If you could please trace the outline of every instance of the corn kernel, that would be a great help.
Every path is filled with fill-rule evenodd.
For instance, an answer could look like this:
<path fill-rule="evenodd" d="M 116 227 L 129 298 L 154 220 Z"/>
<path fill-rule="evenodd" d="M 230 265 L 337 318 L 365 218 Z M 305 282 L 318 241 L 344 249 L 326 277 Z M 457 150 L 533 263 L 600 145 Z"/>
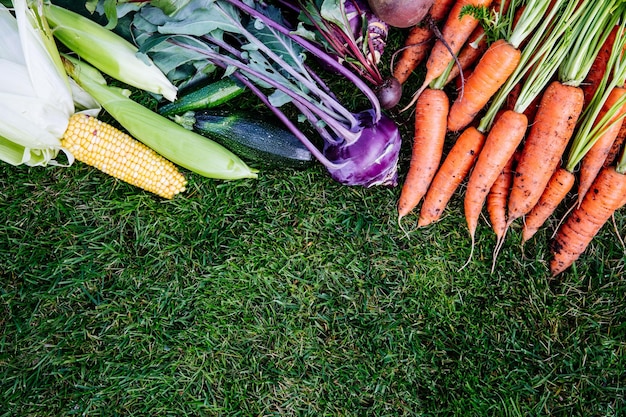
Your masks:
<path fill-rule="evenodd" d="M 154 151 L 125 133 L 93 117 L 83 114 L 74 114 L 70 119 L 65 134 L 61 141 L 62 145 L 74 155 L 75 159 L 94 167 L 114 177 L 168 199 L 185 190 L 187 181 L 174 164 L 161 156 Z"/>

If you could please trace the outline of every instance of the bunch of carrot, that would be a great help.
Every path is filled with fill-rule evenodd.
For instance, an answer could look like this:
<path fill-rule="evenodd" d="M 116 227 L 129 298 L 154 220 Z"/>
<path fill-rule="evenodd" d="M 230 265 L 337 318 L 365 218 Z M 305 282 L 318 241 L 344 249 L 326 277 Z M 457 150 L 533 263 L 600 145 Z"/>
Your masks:
<path fill-rule="evenodd" d="M 571 0 L 502 1 L 476 0 L 438 0 L 432 10 L 448 10 L 447 18 L 436 16 L 442 30 L 430 23 L 429 30 L 440 34 L 427 55 L 411 55 L 412 37 L 419 27 L 412 29 L 394 72 L 404 82 L 410 73 L 426 59 L 424 82 L 404 110 L 415 109 L 415 131 L 410 164 L 398 201 L 398 222 L 420 204 L 418 226 L 423 227 L 440 219 L 448 203 L 463 181 L 467 180 L 464 199 L 464 209 L 472 245 L 482 210 L 486 206 L 496 238 L 494 261 L 511 224 L 518 219 L 523 219 L 522 241 L 530 239 L 566 198 L 578 179 L 579 185 L 575 208 L 561 223 L 552 243 L 551 274 L 556 275 L 569 267 L 584 251 L 595 235 L 616 210 L 626 203 L 626 180 L 626 154 L 621 150 L 620 133 L 626 111 L 626 35 L 626 4 L 620 0 L 607 0 L 600 3 Z M 476 32 L 485 44 L 484 51 L 467 66 L 463 53 L 477 46 Z M 444 88 L 455 76 L 461 80 L 455 100 L 450 100 Z M 445 139 L 457 137 L 445 159 L 443 153 Z"/>

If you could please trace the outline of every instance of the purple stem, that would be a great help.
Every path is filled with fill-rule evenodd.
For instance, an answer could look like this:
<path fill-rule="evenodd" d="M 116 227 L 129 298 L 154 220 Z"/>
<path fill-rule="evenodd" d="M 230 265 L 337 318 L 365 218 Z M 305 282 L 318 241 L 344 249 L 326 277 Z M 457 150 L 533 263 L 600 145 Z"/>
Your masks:
<path fill-rule="evenodd" d="M 328 169 L 329 168 L 338 169 L 340 165 L 332 163 L 295 125 L 280 109 L 271 104 L 267 96 L 253 83 L 246 77 L 236 72 L 232 75 L 239 80 L 257 96 L 297 138 L 301 141 L 314 157 Z"/>
<path fill-rule="evenodd" d="M 324 118 L 329 115 L 323 110 L 313 104 L 289 88 L 279 83 L 276 83 L 272 78 L 251 69 L 239 61 L 227 56 L 220 54 L 209 49 L 201 49 L 191 45 L 183 44 L 171 38 L 168 41 L 176 45 L 193 50 L 207 56 L 212 62 L 225 68 L 229 66 L 233 66 L 273 86 L 287 95 L 297 102 L 305 106 L 320 117 L 326 124 L 349 143 L 357 140 L 359 136 L 359 131 L 346 130 L 346 126 L 331 117 Z"/>
<path fill-rule="evenodd" d="M 300 82 L 316 95 L 330 108 L 337 112 L 340 116 L 344 118 L 349 125 L 351 130 L 357 129 L 358 122 L 354 116 L 334 98 L 329 96 L 315 84 L 314 80 L 305 76 L 290 65 L 281 57 L 259 40 L 244 27 L 239 20 L 233 19 L 231 15 L 220 8 L 223 15 L 230 20 L 233 25 L 237 26 L 243 35 L 260 50 L 287 72 L 295 79 Z M 206 36 L 205 38 L 210 40 L 210 37 Z M 310 76 L 307 71 L 306 75 Z M 280 37 L 275 38 L 280 40 Z"/>
<path fill-rule="evenodd" d="M 381 118 L 381 111 L 380 102 L 371 88 L 361 79 L 348 69 L 333 59 L 324 51 L 311 42 L 299 36 L 294 34 L 288 29 L 259 12 L 255 9 L 248 6 L 239 0 L 224 0 L 245 12 L 251 16 L 262 20 L 267 25 L 275 29 L 284 35 L 291 38 L 332 68 L 349 80 L 367 96 L 373 107 L 375 115 L 375 123 Z"/>

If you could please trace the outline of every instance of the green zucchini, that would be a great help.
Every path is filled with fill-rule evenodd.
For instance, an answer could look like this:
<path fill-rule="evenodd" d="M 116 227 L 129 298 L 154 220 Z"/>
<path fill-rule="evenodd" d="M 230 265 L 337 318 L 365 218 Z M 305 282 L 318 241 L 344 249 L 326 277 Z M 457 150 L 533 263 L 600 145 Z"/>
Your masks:
<path fill-rule="evenodd" d="M 197 112 L 188 112 L 176 118 L 177 122 L 190 129 L 190 127 L 198 133 L 219 143 L 252 165 L 256 164 L 264 167 L 275 168 L 285 167 L 296 168 L 304 168 L 312 162 L 313 158 L 310 152 L 294 134 L 282 127 L 264 120 L 256 119 L 247 114 L 205 110 Z"/>
<path fill-rule="evenodd" d="M 212 108 L 222 104 L 238 96 L 245 91 L 245 87 L 241 84 L 234 80 L 229 78 L 224 78 L 207 85 L 178 98 L 176 101 L 161 106 L 157 111 L 164 116 L 170 116 L 178 114 L 182 114 L 189 111 Z"/>

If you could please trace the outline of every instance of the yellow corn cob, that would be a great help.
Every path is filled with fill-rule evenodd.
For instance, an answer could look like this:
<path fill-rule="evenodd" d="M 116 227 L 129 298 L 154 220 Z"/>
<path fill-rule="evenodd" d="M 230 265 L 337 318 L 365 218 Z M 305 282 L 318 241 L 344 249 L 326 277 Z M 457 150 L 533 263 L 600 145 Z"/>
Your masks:
<path fill-rule="evenodd" d="M 168 199 L 185 190 L 186 180 L 173 163 L 164 158 L 153 150 L 130 136 L 114 127 L 95 118 L 84 114 L 74 114 L 70 119 L 61 143 L 77 160 L 94 167 L 114 177 Z"/>

